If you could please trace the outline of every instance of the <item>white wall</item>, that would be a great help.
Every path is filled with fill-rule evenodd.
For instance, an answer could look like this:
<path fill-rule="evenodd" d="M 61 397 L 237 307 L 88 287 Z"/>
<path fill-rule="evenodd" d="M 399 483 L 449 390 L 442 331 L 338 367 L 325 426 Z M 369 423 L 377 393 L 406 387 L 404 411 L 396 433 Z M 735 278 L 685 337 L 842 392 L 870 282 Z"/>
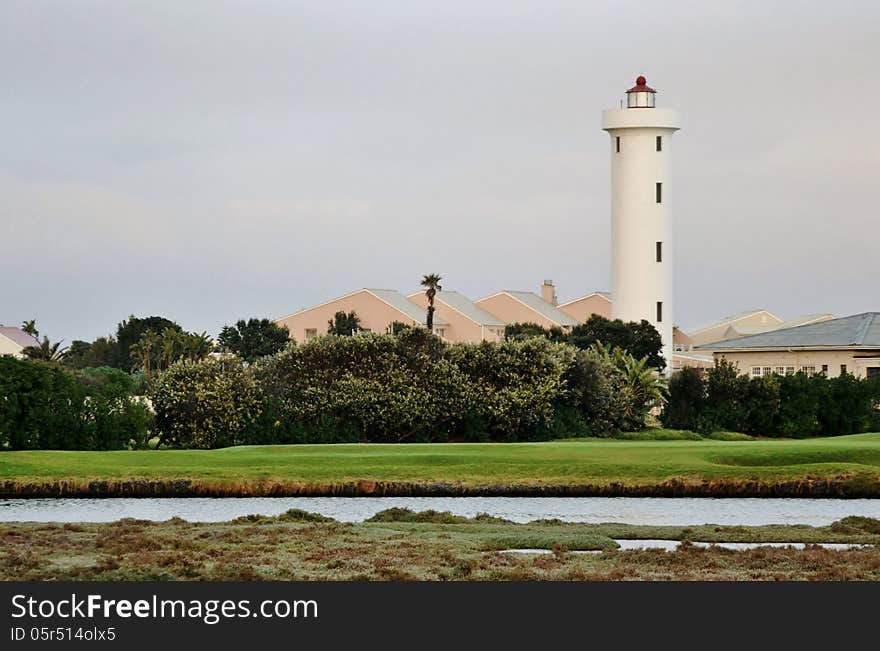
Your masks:
<path fill-rule="evenodd" d="M 610 134 L 612 205 L 612 317 L 628 321 L 647 320 L 657 328 L 663 340 L 663 353 L 671 370 L 674 312 L 673 273 L 674 247 L 670 206 L 674 195 L 670 172 L 670 155 L 672 147 L 672 134 L 680 127 L 677 112 L 668 109 L 636 108 L 603 111 L 602 128 Z M 662 262 L 656 262 L 656 242 L 663 242 Z M 662 323 L 656 321 L 656 303 L 663 302 Z M 656 185 L 662 183 L 661 203 L 656 203 Z M 656 151 L 656 136 L 662 136 L 662 151 Z M 617 151 L 616 137 L 620 137 L 620 152 Z"/>

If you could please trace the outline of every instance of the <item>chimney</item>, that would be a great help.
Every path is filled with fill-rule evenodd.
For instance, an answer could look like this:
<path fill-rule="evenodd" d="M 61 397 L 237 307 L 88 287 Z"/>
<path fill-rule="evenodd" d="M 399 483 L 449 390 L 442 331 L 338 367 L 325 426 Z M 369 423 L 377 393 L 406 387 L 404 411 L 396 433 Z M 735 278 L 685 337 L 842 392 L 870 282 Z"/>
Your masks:
<path fill-rule="evenodd" d="M 548 279 L 545 279 L 541 288 L 541 296 L 542 300 L 555 306 L 557 305 L 557 298 L 555 292 L 555 288 L 552 280 Z"/>

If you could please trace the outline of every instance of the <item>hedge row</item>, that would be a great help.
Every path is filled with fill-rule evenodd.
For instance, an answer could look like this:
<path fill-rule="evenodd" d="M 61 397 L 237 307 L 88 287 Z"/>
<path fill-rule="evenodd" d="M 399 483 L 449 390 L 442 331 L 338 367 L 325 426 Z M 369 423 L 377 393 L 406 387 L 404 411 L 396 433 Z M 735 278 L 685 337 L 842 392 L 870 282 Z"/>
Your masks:
<path fill-rule="evenodd" d="M 82 449 L 97 450 L 114 449 L 143 444 L 147 436 L 150 411 L 133 396 L 133 379 L 128 373 L 112 368 L 94 368 L 75 373 L 61 367 L 28 360 L 19 360 L 9 356 L 0 356 L 0 449 Z"/>
<path fill-rule="evenodd" d="M 407 329 L 397 335 L 364 334 L 354 337 L 325 336 L 287 349 L 246 369 L 233 358 L 175 365 L 158 379 L 153 396 L 157 427 L 163 443 L 176 446 L 210 448 L 236 444 L 364 442 L 503 441 L 541 440 L 563 436 L 602 436 L 643 427 L 652 399 L 624 368 L 625 355 L 614 356 L 535 339 L 494 343 L 448 345 L 421 329 Z"/>
<path fill-rule="evenodd" d="M 752 378 L 739 374 L 737 367 L 722 359 L 704 375 L 695 369 L 684 369 L 672 377 L 669 387 L 669 398 L 661 418 L 665 426 L 676 429 L 687 429 L 704 433 L 727 430 L 761 436 L 784 437 L 837 436 L 869 431 L 880 431 L 880 381 L 859 379 L 850 374 L 828 379 L 822 375 L 808 376 L 804 374 Z"/>

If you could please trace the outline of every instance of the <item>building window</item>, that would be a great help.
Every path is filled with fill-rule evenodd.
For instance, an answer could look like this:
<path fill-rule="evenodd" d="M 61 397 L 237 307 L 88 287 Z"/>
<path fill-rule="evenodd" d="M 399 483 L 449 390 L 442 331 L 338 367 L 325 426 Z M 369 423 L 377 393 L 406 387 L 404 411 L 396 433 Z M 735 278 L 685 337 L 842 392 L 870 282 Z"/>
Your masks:
<path fill-rule="evenodd" d="M 663 305 L 662 301 L 657 301 L 656 306 L 656 321 L 661 324 L 663 320 Z"/>
<path fill-rule="evenodd" d="M 840 375 L 845 375 L 847 372 L 847 365 L 845 364 L 841 364 L 840 367 Z"/>
<path fill-rule="evenodd" d="M 662 149 L 662 136 L 656 136 L 656 151 L 661 153 Z"/>
<path fill-rule="evenodd" d="M 815 373 L 815 366 L 804 366 L 800 368 L 800 372 L 801 372 L 808 376 L 813 376 Z"/>
<path fill-rule="evenodd" d="M 766 366 L 762 368 L 762 374 L 765 376 L 769 376 L 773 374 L 773 370 L 772 367 Z"/>
<path fill-rule="evenodd" d="M 793 366 L 788 366 L 786 367 L 785 368 L 785 375 L 787 376 L 794 375 L 797 369 Z"/>
<path fill-rule="evenodd" d="M 827 364 L 823 364 L 821 368 L 822 368 L 822 374 L 826 375 L 827 377 L 828 370 L 828 366 Z"/>
<path fill-rule="evenodd" d="M 658 204 L 662 203 L 662 183 L 658 182 L 655 185 L 655 199 Z"/>
<path fill-rule="evenodd" d="M 867 367 L 866 370 L 868 378 L 880 378 L 880 367 Z"/>
<path fill-rule="evenodd" d="M 317 329 L 313 328 L 308 328 L 306 329 L 305 330 L 305 341 L 309 341 L 317 337 Z"/>
<path fill-rule="evenodd" d="M 751 376 L 756 378 L 762 376 L 762 367 L 752 367 L 751 370 Z"/>
<path fill-rule="evenodd" d="M 620 151 L 620 138 L 619 136 L 615 138 L 616 144 L 616 152 L 619 153 Z"/>
<path fill-rule="evenodd" d="M 774 373 L 781 376 L 785 374 L 785 367 L 781 366 L 779 366 L 774 368 Z"/>
<path fill-rule="evenodd" d="M 662 262 L 662 242 L 656 242 L 656 262 Z"/>

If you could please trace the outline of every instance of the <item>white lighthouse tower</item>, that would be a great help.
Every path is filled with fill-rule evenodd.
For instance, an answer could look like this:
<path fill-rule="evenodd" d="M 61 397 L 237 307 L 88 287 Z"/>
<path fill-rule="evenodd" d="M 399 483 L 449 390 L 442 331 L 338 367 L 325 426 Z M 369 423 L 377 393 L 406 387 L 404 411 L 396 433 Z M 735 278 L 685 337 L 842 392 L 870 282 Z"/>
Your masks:
<path fill-rule="evenodd" d="M 634 87 L 627 91 L 626 108 L 606 110 L 602 116 L 602 128 L 611 135 L 612 219 L 612 318 L 630 321 L 647 320 L 656 327 L 662 338 L 667 375 L 671 370 L 674 308 L 673 299 L 673 252 L 670 207 L 671 192 L 670 169 L 671 136 L 679 127 L 679 116 L 675 110 L 655 108 L 656 91 L 647 86 L 645 77 L 639 76 Z"/>

